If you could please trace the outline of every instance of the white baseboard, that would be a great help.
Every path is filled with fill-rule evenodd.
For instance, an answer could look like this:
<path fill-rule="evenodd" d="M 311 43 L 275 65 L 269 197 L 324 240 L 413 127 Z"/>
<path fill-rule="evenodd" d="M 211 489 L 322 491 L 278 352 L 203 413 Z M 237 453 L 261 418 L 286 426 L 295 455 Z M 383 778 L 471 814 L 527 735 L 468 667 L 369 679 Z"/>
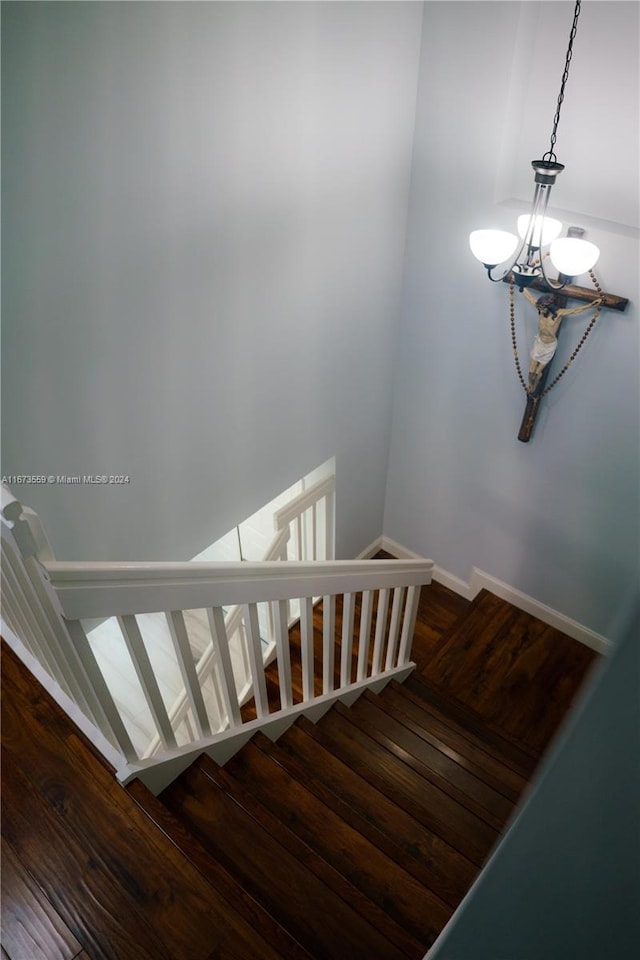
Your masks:
<path fill-rule="evenodd" d="M 610 653 L 612 646 L 611 641 L 572 619 L 476 567 L 472 568 L 471 581 L 468 583 L 438 565 L 434 565 L 433 579 L 468 600 L 473 600 L 481 590 L 485 589 L 516 607 L 602 654 Z M 382 536 L 376 549 L 383 549 L 400 559 L 426 559 L 386 536 Z"/>
<path fill-rule="evenodd" d="M 372 559 L 379 550 L 386 549 L 383 545 L 384 538 L 381 536 L 376 539 L 358 555 L 355 559 L 360 560 Z M 398 560 L 405 557 L 398 556 Z"/>
<path fill-rule="evenodd" d="M 587 627 L 479 569 L 473 566 L 470 586 L 474 597 L 479 593 L 481 589 L 485 589 L 545 623 L 602 654 L 611 652 L 613 645 L 611 641 L 591 630 Z"/>

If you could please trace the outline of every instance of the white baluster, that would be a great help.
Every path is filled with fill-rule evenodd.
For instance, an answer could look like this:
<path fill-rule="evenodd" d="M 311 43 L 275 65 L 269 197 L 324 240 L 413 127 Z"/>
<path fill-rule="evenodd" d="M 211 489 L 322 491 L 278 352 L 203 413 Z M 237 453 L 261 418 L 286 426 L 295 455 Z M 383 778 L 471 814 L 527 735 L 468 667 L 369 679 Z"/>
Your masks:
<path fill-rule="evenodd" d="M 81 623 L 76 620 L 68 620 L 66 624 L 77 653 L 81 661 L 89 684 L 100 707 L 100 711 L 93 709 L 94 716 L 103 734 L 109 739 L 114 741 L 127 761 L 132 762 L 138 759 L 138 755 L 134 747 L 109 689 L 98 665 Z M 100 722 L 98 718 L 99 711 L 104 719 Z"/>
<path fill-rule="evenodd" d="M 2 615 L 7 625 L 22 641 L 31 654 L 37 659 L 37 650 L 23 628 L 23 619 L 19 599 L 14 589 L 12 577 L 6 570 L 5 565 L 7 561 L 3 552 L 2 561 Z"/>
<path fill-rule="evenodd" d="M 311 597 L 300 598 L 301 614 L 301 650 L 303 693 L 303 700 L 307 701 L 314 698 L 314 648 L 313 625 L 313 603 Z"/>
<path fill-rule="evenodd" d="M 326 559 L 331 560 L 335 558 L 335 492 L 333 489 L 325 494 L 325 541 Z"/>
<path fill-rule="evenodd" d="M 247 645 L 257 717 L 262 717 L 269 713 L 261 642 L 259 634 L 259 627 L 257 609 L 257 604 L 243 605 L 245 629 L 247 640 Z"/>
<path fill-rule="evenodd" d="M 351 662 L 353 643 L 354 622 L 355 614 L 355 594 L 348 593 L 343 595 L 342 628 L 341 653 L 341 667 L 340 680 L 341 686 L 345 686 L 351 683 Z"/>
<path fill-rule="evenodd" d="M 14 611 L 22 628 L 17 634 L 25 641 L 27 646 L 39 662 L 51 676 L 60 682 L 59 672 L 56 667 L 55 661 L 48 650 L 46 640 L 42 633 L 33 609 L 31 585 L 19 563 L 5 549 L 2 556 L 2 574 L 12 602 Z"/>
<path fill-rule="evenodd" d="M 402 609 L 405 588 L 397 586 L 394 590 L 391 619 L 389 631 L 385 669 L 388 670 L 394 666 L 399 634 Z"/>
<path fill-rule="evenodd" d="M 414 634 L 418 610 L 421 588 L 418 586 L 410 586 L 407 591 L 404 617 L 398 659 L 398 666 L 402 666 L 410 661 L 411 647 Z"/>
<path fill-rule="evenodd" d="M 241 717 L 231 659 L 227 631 L 223 611 L 221 607 L 207 608 L 207 613 L 211 633 L 221 669 L 220 682 L 220 688 L 226 714 L 229 719 L 230 728 L 241 724 Z"/>
<path fill-rule="evenodd" d="M 372 616 L 372 591 L 364 591 L 362 597 L 362 606 L 360 624 L 357 675 L 357 680 L 363 680 L 367 677 L 368 658 L 370 639 Z"/>
<path fill-rule="evenodd" d="M 195 732 L 190 717 L 189 712 L 187 712 L 183 721 L 186 731 L 187 742 L 193 742 L 196 738 Z"/>
<path fill-rule="evenodd" d="M 383 588 L 378 591 L 378 599 L 376 615 L 376 626 L 374 644 L 374 650 L 372 670 L 372 676 L 376 676 L 381 672 L 382 656 L 386 631 L 386 625 L 388 612 L 389 598 L 389 589 Z"/>
<path fill-rule="evenodd" d="M 296 559 L 301 562 L 304 558 L 303 531 L 302 528 L 302 518 L 300 514 L 298 514 L 295 519 L 296 542 L 297 552 Z"/>
<path fill-rule="evenodd" d="M 314 502 L 311 509 L 311 553 L 310 560 L 318 560 L 317 527 L 317 502 Z"/>
<path fill-rule="evenodd" d="M 87 718 L 100 725 L 101 714 L 95 715 L 96 702 L 84 677 L 84 671 L 57 610 L 53 608 L 52 602 L 44 586 L 40 565 L 32 556 L 28 557 L 22 566 L 20 556 L 8 537 L 3 534 L 3 569 L 5 573 L 5 589 L 12 584 L 15 613 L 17 617 L 25 602 L 29 609 L 27 620 L 19 617 L 17 634 L 26 644 L 36 658 L 74 701 Z M 29 618 L 35 618 L 39 625 L 42 644 L 33 646 L 34 641 L 27 642 L 26 628 Z M 24 590 L 19 589 L 15 574 L 19 569 Z"/>
<path fill-rule="evenodd" d="M 146 649 L 138 624 L 134 615 L 124 615 L 117 618 L 124 639 L 136 673 L 158 732 L 165 746 L 170 747 L 176 747 L 176 739 L 157 680 Z"/>
<path fill-rule="evenodd" d="M 240 606 L 233 606 L 225 618 L 227 635 L 230 645 L 235 633 L 240 654 L 244 678 L 248 679 L 250 675 L 250 667 L 248 655 L 248 643 L 242 617 L 242 610 Z"/>
<path fill-rule="evenodd" d="M 166 616 L 183 681 L 196 725 L 198 737 L 203 738 L 210 735 L 211 731 L 209 720 L 194 662 L 182 610 L 166 612 Z"/>
<path fill-rule="evenodd" d="M 272 606 L 277 654 L 278 674 L 281 705 L 282 709 L 290 708 L 293 704 L 291 678 L 291 668 L 287 611 L 287 600 L 272 601 Z"/>
<path fill-rule="evenodd" d="M 334 690 L 335 651 L 335 595 L 323 596 L 323 693 L 328 693 Z"/>

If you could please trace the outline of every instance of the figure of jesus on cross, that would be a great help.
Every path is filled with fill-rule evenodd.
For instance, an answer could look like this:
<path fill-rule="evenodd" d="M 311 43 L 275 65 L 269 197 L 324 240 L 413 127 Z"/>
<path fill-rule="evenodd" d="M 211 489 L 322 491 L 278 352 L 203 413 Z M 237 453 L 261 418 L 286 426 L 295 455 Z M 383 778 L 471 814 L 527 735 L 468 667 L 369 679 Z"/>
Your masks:
<path fill-rule="evenodd" d="M 523 292 L 525 296 L 537 309 L 539 318 L 538 333 L 535 338 L 530 353 L 531 360 L 528 378 L 528 394 L 534 395 L 539 385 L 544 370 L 555 354 L 557 347 L 557 331 L 563 319 L 568 316 L 579 314 L 592 308 L 603 300 L 596 300 L 571 309 L 567 308 L 561 308 L 558 303 L 558 297 L 552 294 L 546 294 L 537 298 L 530 290 L 524 288 Z"/>

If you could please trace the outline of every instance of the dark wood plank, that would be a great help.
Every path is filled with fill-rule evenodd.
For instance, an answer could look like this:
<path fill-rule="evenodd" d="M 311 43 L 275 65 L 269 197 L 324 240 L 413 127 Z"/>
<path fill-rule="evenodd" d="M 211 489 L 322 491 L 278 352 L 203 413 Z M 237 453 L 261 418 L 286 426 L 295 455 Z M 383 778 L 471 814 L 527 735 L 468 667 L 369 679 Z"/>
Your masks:
<path fill-rule="evenodd" d="M 323 879 L 346 901 L 410 956 L 419 956 L 419 950 L 431 945 L 452 914 L 450 907 L 356 830 L 253 744 L 249 744 L 215 775 L 229 787 L 227 776 L 243 785 L 246 793 L 233 796 L 244 805 L 248 800 L 247 793 L 253 794 L 275 817 L 265 819 L 254 801 L 251 806 L 255 817 L 292 852 Z M 336 884 L 333 875 L 317 866 L 317 862 L 330 865 L 348 884 Z M 369 909 L 369 903 L 379 906 L 376 912 Z M 299 839 L 293 843 L 290 834 Z M 388 922 L 391 917 L 395 922 L 392 926 Z"/>
<path fill-rule="evenodd" d="M 158 829 L 173 843 L 180 852 L 235 910 L 248 923 L 250 928 L 271 945 L 281 960 L 314 960 L 311 956 L 263 907 L 236 879 L 196 838 L 159 798 L 152 795 L 140 780 L 135 780 L 126 786 L 127 792 Z M 260 947 L 256 943 L 255 949 L 258 954 Z"/>
<path fill-rule="evenodd" d="M 401 686 L 423 701 L 425 709 L 444 723 L 450 725 L 455 724 L 459 732 L 480 748 L 491 754 L 495 759 L 507 765 L 524 779 L 528 780 L 539 763 L 538 758 L 488 727 L 480 716 L 465 704 L 446 694 L 422 675 L 413 672 Z"/>
<path fill-rule="evenodd" d="M 97 960 L 133 960 L 135 955 L 144 960 L 171 960 L 171 955 L 153 929 L 133 907 L 128 893 L 110 873 L 61 827 L 59 817 L 41 797 L 6 750 L 3 759 L 3 832 L 20 858 L 43 889 L 54 908 L 77 939 L 85 945 Z"/>
<path fill-rule="evenodd" d="M 342 960 L 347 956 L 385 960 L 401 960 L 405 955 L 367 923 L 268 833 L 196 764 L 165 792 L 164 797 L 171 809 L 185 821 L 202 842 L 226 867 L 312 955 L 332 960 Z"/>
<path fill-rule="evenodd" d="M 416 772 L 359 729 L 332 710 L 314 728 L 310 725 L 304 728 L 365 779 L 405 810 L 473 862 L 481 866 L 499 835 L 496 830 Z"/>
<path fill-rule="evenodd" d="M 402 684 L 393 682 L 385 688 L 384 693 L 379 699 L 381 708 L 403 716 L 403 722 L 421 736 L 427 739 L 442 750 L 450 751 L 450 755 L 509 799 L 516 802 L 526 787 L 528 782 L 504 763 L 496 759 L 459 732 L 455 725 L 442 722 L 425 708 L 425 704 Z"/>
<path fill-rule="evenodd" d="M 363 697 L 350 710 L 338 704 L 335 709 L 338 713 L 431 783 L 492 827 L 497 831 L 501 830 L 513 807 L 512 803 L 500 796 L 445 755 L 417 736 L 391 716 Z M 501 813 L 494 812 L 498 807 Z"/>
<path fill-rule="evenodd" d="M 409 957 L 421 956 L 425 949 L 425 942 L 432 943 L 447 919 L 439 918 L 429 930 L 430 936 L 425 941 L 424 932 L 426 924 L 422 921 L 420 934 L 416 936 L 393 916 L 398 912 L 394 892 L 387 883 L 385 890 L 387 911 L 382 909 L 366 881 L 367 864 L 358 855 L 361 851 L 356 848 L 349 853 L 349 837 L 344 837 L 346 825 L 337 818 L 322 821 L 319 828 L 300 785 L 293 781 L 254 745 L 248 744 L 223 768 L 217 767 L 208 757 L 199 760 L 199 767 L 274 838 L 372 926 Z M 338 849 L 345 851 L 343 857 L 348 858 L 346 870 L 336 855 Z M 413 894 L 422 892 L 418 884 Z M 333 831 L 337 820 L 338 837 Z M 325 848 L 328 843 L 331 849 L 328 856 Z M 283 796 L 284 790 L 290 791 L 288 796 Z"/>
<path fill-rule="evenodd" d="M 9 651 L 3 659 L 4 828 L 8 841 L 72 932 L 96 960 L 159 960 L 185 956 L 192 960 L 209 960 L 215 947 L 220 957 L 253 959 L 256 955 L 256 934 L 181 856 L 174 846 L 154 828 L 104 766 L 87 751 L 83 740 L 73 733 L 61 739 L 55 731 L 60 710 Z M 259 955 L 275 960 L 278 955 L 260 938 Z"/>
<path fill-rule="evenodd" d="M 1 888 L 2 894 L 2 945 L 12 960 L 50 960 L 54 957 L 64 960 L 73 960 L 81 950 L 82 946 L 47 899 L 41 889 L 16 855 L 6 839 L 2 838 L 1 848 L 2 854 Z"/>
<path fill-rule="evenodd" d="M 527 787 L 529 776 L 522 770 L 513 769 L 516 765 L 500 753 L 457 722 L 450 716 L 446 716 L 434 706 L 429 697 L 428 690 L 422 685 L 419 693 L 415 683 L 408 682 L 413 678 L 409 677 L 402 683 L 392 682 L 387 689 L 391 690 L 420 711 L 421 721 L 436 737 L 440 736 L 462 755 L 468 757 L 489 773 L 509 791 L 507 795 L 516 801 Z"/>
<path fill-rule="evenodd" d="M 598 658 L 592 650 L 483 590 L 471 606 L 467 615 L 450 633 L 424 671 L 428 679 L 476 711 L 490 727 L 538 756 L 542 754 L 574 700 L 588 672 Z"/>
<path fill-rule="evenodd" d="M 254 738 L 255 745 L 302 783 L 337 814 L 431 890 L 453 907 L 458 904 L 477 875 L 477 867 L 455 849 L 408 814 L 305 731 L 307 726 L 313 728 L 309 721 L 300 720 L 275 744 L 260 734 Z"/>

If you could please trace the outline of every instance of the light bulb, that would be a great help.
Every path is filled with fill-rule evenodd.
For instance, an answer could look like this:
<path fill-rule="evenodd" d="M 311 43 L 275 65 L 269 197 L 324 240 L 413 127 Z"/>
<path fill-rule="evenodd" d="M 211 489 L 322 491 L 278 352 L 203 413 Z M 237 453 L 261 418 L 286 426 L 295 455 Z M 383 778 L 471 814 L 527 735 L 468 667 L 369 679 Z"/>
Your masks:
<path fill-rule="evenodd" d="M 598 247 L 591 242 L 572 237 L 565 237 L 553 241 L 550 248 L 550 256 L 553 264 L 560 273 L 567 277 L 575 277 L 587 272 L 594 266 L 598 259 L 600 251 Z"/>
<path fill-rule="evenodd" d="M 538 216 L 534 218 L 534 227 L 531 241 L 531 245 L 537 248 L 548 245 L 559 236 L 562 229 L 562 223 L 554 218 Z M 528 231 L 531 218 L 531 214 L 525 214 L 518 217 L 517 223 L 519 236 L 524 240 L 527 236 Z"/>
<path fill-rule="evenodd" d="M 502 230 L 485 229 L 473 231 L 469 237 L 470 248 L 474 256 L 487 267 L 492 267 L 505 261 L 515 252 L 518 242 L 516 235 Z"/>

